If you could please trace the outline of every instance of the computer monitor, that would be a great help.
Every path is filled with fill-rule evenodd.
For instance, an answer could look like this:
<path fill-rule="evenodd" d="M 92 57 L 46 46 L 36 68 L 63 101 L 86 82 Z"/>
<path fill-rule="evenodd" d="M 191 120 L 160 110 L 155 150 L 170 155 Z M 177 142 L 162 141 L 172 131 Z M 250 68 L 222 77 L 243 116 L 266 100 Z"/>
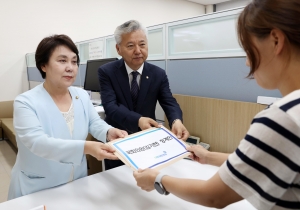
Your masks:
<path fill-rule="evenodd" d="M 87 61 L 86 70 L 84 86 L 84 89 L 87 90 L 95 92 L 100 92 L 100 86 L 98 76 L 98 71 L 99 67 L 105 64 L 119 59 L 116 58 L 109 58 L 105 59 L 89 60 Z"/>

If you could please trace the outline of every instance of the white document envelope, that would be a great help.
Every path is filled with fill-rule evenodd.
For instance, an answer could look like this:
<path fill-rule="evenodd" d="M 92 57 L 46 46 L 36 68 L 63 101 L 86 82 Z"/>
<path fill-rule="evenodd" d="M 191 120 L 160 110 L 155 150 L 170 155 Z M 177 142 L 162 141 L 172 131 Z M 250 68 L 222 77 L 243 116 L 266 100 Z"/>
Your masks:
<path fill-rule="evenodd" d="M 160 169 L 181 159 L 191 154 L 186 149 L 186 145 L 183 141 L 178 139 L 174 134 L 162 126 L 163 127 L 157 128 L 152 128 L 130 135 L 125 138 L 120 139 L 107 143 L 116 149 L 116 154 L 123 162 L 134 170 L 149 168 L 153 168 Z"/>

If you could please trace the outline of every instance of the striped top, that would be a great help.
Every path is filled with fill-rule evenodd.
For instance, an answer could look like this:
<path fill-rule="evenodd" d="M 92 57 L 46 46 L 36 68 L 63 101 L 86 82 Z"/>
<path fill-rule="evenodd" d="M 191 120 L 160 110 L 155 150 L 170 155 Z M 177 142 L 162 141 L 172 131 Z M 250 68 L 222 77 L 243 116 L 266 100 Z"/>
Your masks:
<path fill-rule="evenodd" d="M 300 209 L 300 115 L 300 90 L 296 90 L 270 106 L 256 115 L 253 120 L 246 136 L 240 143 L 236 150 L 220 168 L 219 174 L 224 183 L 250 202 L 256 209 Z"/>

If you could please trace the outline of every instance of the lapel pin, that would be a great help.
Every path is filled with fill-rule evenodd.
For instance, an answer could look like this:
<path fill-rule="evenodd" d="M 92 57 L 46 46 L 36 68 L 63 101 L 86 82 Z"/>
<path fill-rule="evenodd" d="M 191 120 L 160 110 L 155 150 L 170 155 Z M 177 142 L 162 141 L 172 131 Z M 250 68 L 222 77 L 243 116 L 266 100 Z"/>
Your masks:
<path fill-rule="evenodd" d="M 77 96 L 74 98 L 79 99 L 79 97 Z"/>
<path fill-rule="evenodd" d="M 147 77 L 146 75 L 146 79 L 149 79 L 148 75 Z"/>

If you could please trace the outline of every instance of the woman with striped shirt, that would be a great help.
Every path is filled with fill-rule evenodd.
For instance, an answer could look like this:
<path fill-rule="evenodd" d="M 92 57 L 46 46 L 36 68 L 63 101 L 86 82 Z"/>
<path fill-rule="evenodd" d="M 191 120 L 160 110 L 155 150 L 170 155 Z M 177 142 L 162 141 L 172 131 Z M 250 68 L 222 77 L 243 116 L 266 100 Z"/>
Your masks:
<path fill-rule="evenodd" d="M 247 55 L 247 63 L 250 67 L 249 77 L 254 77 L 259 85 L 266 89 L 278 89 L 284 97 L 255 116 L 247 133 L 234 153 L 228 154 L 209 152 L 198 146 L 194 146 L 188 149 L 193 153 L 193 159 L 201 163 L 221 166 L 218 172 L 209 181 L 181 179 L 162 174 L 152 169 L 141 170 L 133 174 L 137 183 L 143 190 L 150 191 L 154 189 L 154 182 L 157 177 L 161 177 L 161 183 L 165 190 L 185 200 L 207 206 L 221 208 L 245 198 L 257 209 L 300 209 L 300 84 L 300 0 L 253 0 L 240 15 L 238 21 L 238 34 L 239 40 Z"/>

